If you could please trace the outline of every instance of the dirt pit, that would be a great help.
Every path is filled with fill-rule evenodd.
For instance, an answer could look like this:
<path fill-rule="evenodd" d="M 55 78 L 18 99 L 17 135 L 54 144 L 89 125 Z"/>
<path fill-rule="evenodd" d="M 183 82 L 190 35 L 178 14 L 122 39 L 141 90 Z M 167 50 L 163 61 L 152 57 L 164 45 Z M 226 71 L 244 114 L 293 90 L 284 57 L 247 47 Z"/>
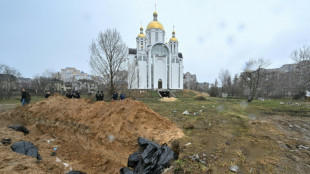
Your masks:
<path fill-rule="evenodd" d="M 70 170 L 79 170 L 88 173 L 119 173 L 119 169 L 127 165 L 127 160 L 129 155 L 138 149 L 137 141 L 138 137 L 143 137 L 161 144 L 166 143 L 170 144 L 174 140 L 181 138 L 184 134 L 175 124 L 155 112 L 141 102 L 129 99 L 108 103 L 102 102 L 90 103 L 82 99 L 70 99 L 60 96 L 54 96 L 46 100 L 23 107 L 18 107 L 14 110 L 0 114 L 0 139 L 4 138 L 8 138 L 12 139 L 12 144 L 20 140 L 30 141 L 39 148 L 39 152 L 43 160 L 38 164 L 34 158 L 13 152 L 10 148 L 11 145 L 5 146 L 0 143 L 0 152 L 1 156 L 0 165 L 0 173 L 63 173 Z M 27 136 L 6 127 L 12 124 L 24 124 L 30 132 Z M 56 152 L 57 156 L 51 156 L 52 151 Z M 52 150 L 57 147 L 56 151 Z"/>

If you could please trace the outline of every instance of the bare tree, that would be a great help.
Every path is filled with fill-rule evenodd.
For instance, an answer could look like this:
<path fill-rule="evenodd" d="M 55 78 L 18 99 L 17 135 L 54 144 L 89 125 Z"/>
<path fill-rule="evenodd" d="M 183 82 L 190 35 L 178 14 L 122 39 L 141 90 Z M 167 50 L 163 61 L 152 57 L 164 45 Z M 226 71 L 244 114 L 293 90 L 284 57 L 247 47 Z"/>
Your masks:
<path fill-rule="evenodd" d="M 221 80 L 222 86 L 222 92 L 228 93 L 231 86 L 231 79 L 230 74 L 228 70 L 221 70 L 219 74 L 219 79 Z"/>
<path fill-rule="evenodd" d="M 296 68 L 297 70 L 295 74 L 296 75 L 296 79 L 298 79 L 298 88 L 300 91 L 301 92 L 306 92 L 304 91 L 310 88 L 310 47 L 308 46 L 303 46 L 303 47 L 292 52 L 291 57 L 296 63 L 297 64 Z"/>
<path fill-rule="evenodd" d="M 53 77 L 53 74 L 57 74 L 53 72 L 48 70 L 46 70 L 41 74 L 39 74 L 35 75 L 32 81 L 33 85 L 36 90 L 37 93 L 42 94 L 46 93 L 48 91 L 53 93 L 56 92 L 59 87 L 53 84 L 53 80 L 57 80 L 55 79 L 57 78 Z"/>
<path fill-rule="evenodd" d="M 17 79 L 21 77 L 21 76 L 20 72 L 16 69 L 12 67 L 2 64 L 0 64 L 0 70 L 1 78 L 0 82 L 1 92 L 0 97 L 3 98 L 4 96 L 9 99 L 11 97 L 13 90 L 17 88 Z"/>
<path fill-rule="evenodd" d="M 109 88 L 111 96 L 113 94 L 116 88 L 116 81 L 115 79 L 118 73 L 124 69 L 123 65 L 126 60 L 128 52 L 128 48 L 122 40 L 120 33 L 116 29 L 110 30 L 112 29 L 107 29 L 104 33 L 100 32 L 96 41 L 93 41 L 89 48 L 91 53 L 90 58 L 90 66 L 95 74 L 102 77 L 106 84 L 109 84 Z"/>
<path fill-rule="evenodd" d="M 243 71 L 240 76 L 245 86 L 249 91 L 248 98 L 248 102 L 251 102 L 256 96 L 260 81 L 262 80 L 263 73 L 265 72 L 264 69 L 270 65 L 270 62 L 271 61 L 260 58 L 258 59 L 252 59 L 247 62 L 246 63 Z"/>
<path fill-rule="evenodd" d="M 132 89 L 138 87 L 133 85 L 135 84 L 138 84 L 140 80 L 139 74 L 138 74 L 139 72 L 137 68 L 137 61 L 133 61 L 135 62 L 129 63 L 128 68 L 128 83 L 129 95 L 128 93 L 129 97 Z"/>

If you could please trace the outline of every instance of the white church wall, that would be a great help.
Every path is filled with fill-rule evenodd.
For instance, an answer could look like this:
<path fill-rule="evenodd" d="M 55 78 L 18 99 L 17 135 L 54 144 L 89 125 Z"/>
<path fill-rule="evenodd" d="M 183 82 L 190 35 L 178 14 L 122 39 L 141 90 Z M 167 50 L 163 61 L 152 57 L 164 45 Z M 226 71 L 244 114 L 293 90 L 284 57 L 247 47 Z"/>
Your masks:
<path fill-rule="evenodd" d="M 142 89 L 147 89 L 147 72 L 146 74 L 147 70 L 146 68 L 147 64 L 146 61 L 139 61 L 139 80 L 138 78 L 139 84 L 139 88 Z"/>
<path fill-rule="evenodd" d="M 179 88 L 178 87 L 178 82 L 179 78 L 178 73 L 178 64 L 176 63 L 172 63 L 172 87 L 170 88 L 175 89 Z"/>
<path fill-rule="evenodd" d="M 158 82 L 160 78 L 162 81 L 162 88 L 166 89 L 167 88 L 167 84 L 166 73 L 167 73 L 166 66 L 166 62 L 165 64 L 166 59 L 162 58 L 157 58 L 155 59 L 154 72 L 154 88 L 157 89 L 158 89 Z"/>

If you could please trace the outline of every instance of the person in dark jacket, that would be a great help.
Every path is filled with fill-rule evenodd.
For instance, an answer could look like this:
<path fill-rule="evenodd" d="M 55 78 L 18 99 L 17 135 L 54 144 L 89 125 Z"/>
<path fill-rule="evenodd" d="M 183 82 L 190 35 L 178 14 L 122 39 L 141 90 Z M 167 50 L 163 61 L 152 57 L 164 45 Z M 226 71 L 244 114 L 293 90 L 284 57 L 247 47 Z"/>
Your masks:
<path fill-rule="evenodd" d="M 50 92 L 47 92 L 45 96 L 45 98 L 49 98 L 50 96 Z"/>
<path fill-rule="evenodd" d="M 73 95 L 74 98 L 80 98 L 80 93 L 77 91 L 75 91 Z"/>
<path fill-rule="evenodd" d="M 22 105 L 23 107 L 26 103 L 27 105 L 26 98 L 26 90 L 24 89 L 22 89 L 21 100 Z"/>
<path fill-rule="evenodd" d="M 118 93 L 114 92 L 113 95 L 113 100 L 117 100 L 118 98 Z"/>
<path fill-rule="evenodd" d="M 30 93 L 26 91 L 26 104 L 30 104 L 31 97 Z"/>
<path fill-rule="evenodd" d="M 96 96 L 96 101 L 100 101 L 100 95 L 99 91 L 97 91 L 96 95 L 95 98 Z"/>
<path fill-rule="evenodd" d="M 71 92 L 67 92 L 66 97 L 68 98 L 72 98 L 73 96 Z"/>
<path fill-rule="evenodd" d="M 104 99 L 104 95 L 103 91 L 101 91 L 100 96 L 100 100 L 103 101 Z"/>
<path fill-rule="evenodd" d="M 124 100 L 125 98 L 125 94 L 122 92 L 120 96 L 120 100 Z"/>

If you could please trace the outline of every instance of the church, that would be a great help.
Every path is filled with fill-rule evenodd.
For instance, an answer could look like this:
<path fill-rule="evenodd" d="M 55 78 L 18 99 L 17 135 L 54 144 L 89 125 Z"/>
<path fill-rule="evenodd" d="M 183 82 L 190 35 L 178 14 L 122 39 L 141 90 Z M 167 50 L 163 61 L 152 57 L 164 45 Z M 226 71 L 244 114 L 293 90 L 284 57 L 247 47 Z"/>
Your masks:
<path fill-rule="evenodd" d="M 182 53 L 178 52 L 178 47 L 179 43 L 177 38 L 175 36 L 175 30 L 172 31 L 172 36 L 168 43 L 165 43 L 166 33 L 164 28 L 162 24 L 157 20 L 158 15 L 156 11 L 153 14 L 153 20 L 148 24 L 144 35 L 144 30 L 142 26 L 140 28 L 140 32 L 136 38 L 136 48 L 129 48 L 129 52 L 127 61 L 128 65 L 128 89 L 157 89 L 161 90 L 170 89 L 183 89 L 183 58 Z"/>

